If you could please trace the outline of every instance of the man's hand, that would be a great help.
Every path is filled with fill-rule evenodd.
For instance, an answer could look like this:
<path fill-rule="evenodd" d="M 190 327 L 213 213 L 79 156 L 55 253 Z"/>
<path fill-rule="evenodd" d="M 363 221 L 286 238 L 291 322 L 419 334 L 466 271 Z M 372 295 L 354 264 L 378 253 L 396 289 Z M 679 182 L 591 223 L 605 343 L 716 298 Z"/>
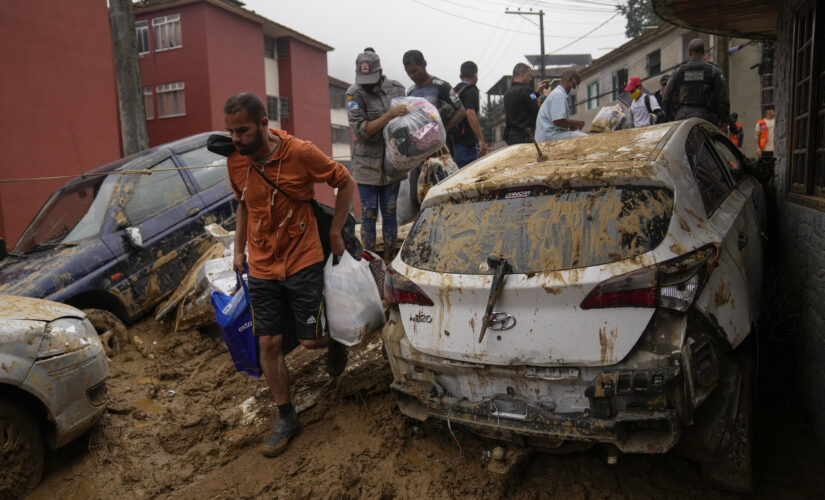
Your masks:
<path fill-rule="evenodd" d="M 390 109 L 388 113 L 389 113 L 390 117 L 393 118 L 401 116 L 407 113 L 407 109 L 406 104 L 400 104 Z"/>
<path fill-rule="evenodd" d="M 336 232 L 334 230 L 330 230 L 330 244 L 332 253 L 338 257 L 342 256 L 345 249 L 345 245 L 340 231 Z"/>
<path fill-rule="evenodd" d="M 233 268 L 237 273 L 242 274 L 246 273 L 245 262 L 246 264 L 246 256 L 244 252 L 235 252 L 233 260 Z"/>
<path fill-rule="evenodd" d="M 479 151 L 478 153 L 479 157 L 483 156 L 487 154 L 488 146 L 484 140 L 483 138 L 479 140 Z"/>

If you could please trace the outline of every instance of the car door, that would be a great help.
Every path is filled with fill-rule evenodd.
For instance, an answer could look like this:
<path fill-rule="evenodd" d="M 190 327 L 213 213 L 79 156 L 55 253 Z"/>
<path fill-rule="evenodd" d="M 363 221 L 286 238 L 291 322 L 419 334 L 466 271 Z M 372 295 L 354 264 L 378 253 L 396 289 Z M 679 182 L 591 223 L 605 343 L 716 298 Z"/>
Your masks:
<path fill-rule="evenodd" d="M 189 270 L 187 264 L 191 259 L 193 241 L 204 237 L 203 224 L 198 216 L 201 211 L 202 200 L 196 195 L 193 187 L 184 180 L 171 155 L 150 167 L 151 175 L 139 174 L 128 180 L 132 183 L 123 190 L 127 194 L 122 202 L 122 212 L 131 227 L 138 228 L 142 239 L 142 248 L 130 247 L 129 275 L 136 298 L 145 310 L 160 301 L 162 297 L 176 288 Z"/>
<path fill-rule="evenodd" d="M 747 198 L 735 188 L 713 146 L 701 126 L 696 126 L 689 134 L 685 147 L 688 158 L 705 211 L 709 223 L 718 235 L 722 249 L 715 269 L 696 304 L 707 316 L 714 317 L 732 345 L 736 345 L 747 336 L 751 329 L 751 300 L 740 243 L 740 236 L 745 235 L 747 226 L 746 209 Z"/>
<path fill-rule="evenodd" d="M 721 134 L 713 132 L 711 136 L 711 141 L 723 165 L 736 183 L 736 190 L 744 196 L 747 200 L 741 208 L 741 217 L 744 222 L 744 230 L 738 235 L 737 246 L 741 252 L 745 273 L 749 288 L 754 317 L 758 317 L 761 307 L 761 297 L 763 281 L 763 254 L 760 219 L 759 211 L 764 210 L 765 199 L 761 186 L 756 179 L 744 173 L 745 164 L 743 159 L 736 148 Z"/>
<path fill-rule="evenodd" d="M 217 223 L 230 230 L 234 228 L 234 220 L 237 204 L 227 174 L 226 158 L 208 150 L 205 145 L 178 153 L 177 158 L 182 167 L 191 167 L 186 170 L 198 190 L 198 195 L 201 199 L 203 208 L 199 216 L 205 224 Z"/>

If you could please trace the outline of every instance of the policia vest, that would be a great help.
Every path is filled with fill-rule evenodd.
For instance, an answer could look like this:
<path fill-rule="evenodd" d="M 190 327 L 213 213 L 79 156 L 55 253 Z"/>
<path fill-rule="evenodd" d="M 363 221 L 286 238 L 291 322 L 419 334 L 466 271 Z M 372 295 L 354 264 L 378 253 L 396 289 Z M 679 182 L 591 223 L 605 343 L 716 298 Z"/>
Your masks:
<path fill-rule="evenodd" d="M 710 63 L 700 60 L 689 60 L 682 65 L 677 76 L 677 92 L 674 113 L 683 108 L 704 108 L 712 118 L 711 122 L 715 123 L 719 121 L 718 110 L 718 99 L 714 87 L 715 72 L 719 70 Z"/>

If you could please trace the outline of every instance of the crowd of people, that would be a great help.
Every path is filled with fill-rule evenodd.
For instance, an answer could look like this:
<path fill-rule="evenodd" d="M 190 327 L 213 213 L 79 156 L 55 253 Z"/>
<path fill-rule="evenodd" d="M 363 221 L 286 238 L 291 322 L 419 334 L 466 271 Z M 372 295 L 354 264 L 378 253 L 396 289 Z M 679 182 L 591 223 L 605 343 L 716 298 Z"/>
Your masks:
<path fill-rule="evenodd" d="M 361 240 L 365 250 L 375 250 L 377 217 L 381 213 L 385 258 L 389 259 L 397 243 L 396 211 L 401 182 L 406 179 L 415 186 L 420 167 L 407 172 L 395 169 L 388 158 L 384 130 L 394 120 L 413 111 L 398 98 L 415 97 L 425 99 L 438 115 L 447 140 L 437 155 L 451 155 L 459 169 L 487 153 L 488 147 L 479 124 L 478 66 L 470 60 L 460 66 L 460 81 L 456 86 L 428 73 L 426 60 L 419 50 L 406 51 L 401 62 L 413 85 L 409 89 L 383 74 L 379 55 L 369 46 L 355 58 L 355 82 L 346 92 L 348 120 L 354 137 L 350 170 L 332 160 L 311 143 L 269 127 L 265 106 L 259 97 L 249 92 L 230 96 L 224 107 L 225 126 L 237 150 L 227 160 L 229 179 L 238 202 L 234 248 L 234 269 L 240 273 L 247 272 L 254 334 L 258 338 L 262 370 L 278 409 L 278 418 L 262 449 L 264 456 L 278 456 L 301 427 L 290 398 L 288 372 L 281 345 L 289 324 L 299 343 L 309 349 L 327 349 L 327 371 L 335 377 L 346 367 L 346 348 L 331 339 L 323 327 L 323 252 L 312 204 L 315 183 L 325 183 L 337 190 L 329 240 L 332 253 L 340 257 L 346 249 L 341 233 L 356 190 L 362 206 Z M 658 92 L 649 93 L 638 76 L 631 78 L 624 89 L 630 96 L 629 113 L 634 127 L 694 117 L 703 118 L 729 132 L 732 141 L 740 148 L 745 137 L 736 113 L 729 114 L 727 84 L 718 67 L 706 61 L 704 42 L 698 39 L 689 42 L 689 59 L 669 75 L 662 75 Z M 573 69 L 562 74 L 560 83 L 551 90 L 546 79 L 533 90 L 531 68 L 521 62 L 514 67 L 512 85 L 504 95 L 506 122 L 503 139 L 508 144 L 558 140 L 583 136 L 584 121 L 570 118 L 569 100 L 581 86 L 581 76 Z M 772 156 L 774 111 L 771 106 L 757 124 L 754 137 L 761 155 Z"/>

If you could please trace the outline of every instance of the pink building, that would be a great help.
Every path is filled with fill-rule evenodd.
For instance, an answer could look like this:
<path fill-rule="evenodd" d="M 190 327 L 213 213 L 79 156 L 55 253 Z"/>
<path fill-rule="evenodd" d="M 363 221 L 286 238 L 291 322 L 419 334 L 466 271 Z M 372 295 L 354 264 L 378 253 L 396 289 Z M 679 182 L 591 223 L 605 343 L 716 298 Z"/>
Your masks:
<path fill-rule="evenodd" d="M 77 175 L 119 158 L 121 154 L 118 108 L 108 9 L 105 1 L 49 0 L 27 0 L 4 5 L 0 12 L 0 67 L 4 68 L 0 82 L 0 116 L 2 120 L 0 178 L 9 179 L 66 175 Z M 66 180 L 0 183 L 0 234 L 11 248 L 48 196 Z"/>
<path fill-rule="evenodd" d="M 328 155 L 332 155 L 332 142 L 326 53 L 332 48 L 243 8 L 231 0 L 148 0 L 136 6 L 135 17 L 150 143 L 154 145 L 204 131 L 224 129 L 222 108 L 226 99 L 238 91 L 251 91 L 265 99 L 272 125 L 300 138 L 310 140 Z M 332 189 L 318 186 L 317 197 L 327 203 L 332 203 Z"/>

